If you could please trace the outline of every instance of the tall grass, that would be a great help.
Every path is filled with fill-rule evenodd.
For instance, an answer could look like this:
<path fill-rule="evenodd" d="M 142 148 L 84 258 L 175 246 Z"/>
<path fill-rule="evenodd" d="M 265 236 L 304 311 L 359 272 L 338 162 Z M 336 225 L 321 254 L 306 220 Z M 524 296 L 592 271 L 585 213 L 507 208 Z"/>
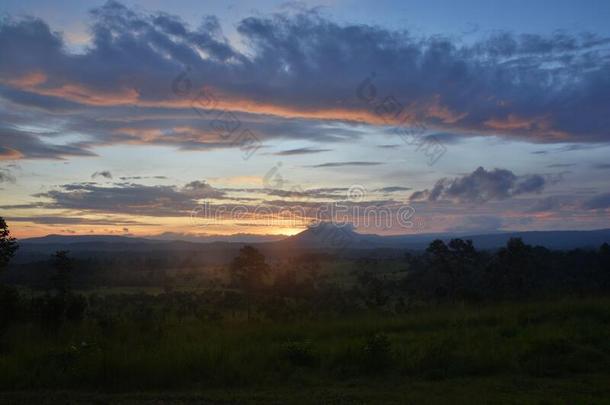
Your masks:
<path fill-rule="evenodd" d="M 600 374 L 610 376 L 610 298 L 591 299 L 501 304 L 485 307 L 458 306 L 424 309 L 398 315 L 366 313 L 341 318 L 333 317 L 285 322 L 228 320 L 216 322 L 187 318 L 180 322 L 174 318 L 138 320 L 123 319 L 108 323 L 87 320 L 79 324 L 65 324 L 55 331 L 29 323 L 14 325 L 0 338 L 0 390 L 65 389 L 132 391 L 268 386 L 279 383 L 316 384 L 363 379 L 405 378 L 425 381 L 501 375 L 548 377 Z"/>

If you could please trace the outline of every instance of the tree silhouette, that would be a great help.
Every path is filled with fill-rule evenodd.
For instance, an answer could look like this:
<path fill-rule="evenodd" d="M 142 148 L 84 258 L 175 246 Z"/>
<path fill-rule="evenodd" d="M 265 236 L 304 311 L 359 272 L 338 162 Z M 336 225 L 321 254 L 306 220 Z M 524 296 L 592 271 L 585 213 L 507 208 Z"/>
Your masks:
<path fill-rule="evenodd" d="M 68 256 L 69 251 L 57 251 L 52 257 L 52 264 L 56 271 L 55 275 L 52 278 L 53 285 L 59 296 L 65 296 L 71 292 L 71 280 L 72 260 Z"/>
<path fill-rule="evenodd" d="M 435 295 L 439 298 L 447 297 L 452 291 L 452 281 L 451 283 L 452 265 L 451 252 L 445 243 L 441 240 L 437 239 L 430 243 L 426 251 L 426 259 L 429 270 L 436 279 L 433 284 Z"/>
<path fill-rule="evenodd" d="M 541 256 L 541 252 L 535 250 L 532 246 L 525 244 L 521 238 L 510 238 L 507 242 L 506 247 L 500 249 L 491 264 L 493 277 L 497 280 L 493 283 L 495 288 L 499 288 L 502 294 L 514 296 L 518 296 L 527 295 L 528 292 L 535 287 L 534 283 L 539 260 Z"/>
<path fill-rule="evenodd" d="M 4 269 L 8 264 L 11 259 L 14 255 L 18 248 L 18 245 L 15 238 L 10 236 L 10 231 L 4 219 L 0 216 L 0 271 Z"/>
<path fill-rule="evenodd" d="M 479 258 L 479 254 L 474 247 L 471 240 L 464 240 L 457 238 L 450 240 L 447 245 L 441 240 L 433 240 L 426 250 L 427 263 L 431 271 L 435 272 L 440 276 L 437 280 L 437 295 L 442 296 L 446 295 L 450 299 L 454 300 L 460 295 L 464 295 L 469 280 L 472 276 L 471 273 L 475 271 L 475 267 Z"/>
<path fill-rule="evenodd" d="M 250 320 L 252 295 L 262 284 L 263 278 L 269 270 L 269 266 L 266 262 L 263 254 L 253 247 L 248 245 L 241 248 L 238 256 L 234 258 L 231 267 L 231 275 L 233 283 L 243 290 L 246 293 L 248 318 Z"/>

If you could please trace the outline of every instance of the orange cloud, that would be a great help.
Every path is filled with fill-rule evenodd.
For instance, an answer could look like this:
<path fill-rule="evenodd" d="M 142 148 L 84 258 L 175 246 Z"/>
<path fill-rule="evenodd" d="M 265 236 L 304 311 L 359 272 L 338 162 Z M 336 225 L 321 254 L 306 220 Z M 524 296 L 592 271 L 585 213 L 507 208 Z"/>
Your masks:
<path fill-rule="evenodd" d="M 14 149 L 6 148 L 0 148 L 0 160 L 15 160 L 19 159 L 23 157 L 22 153 Z"/>
<path fill-rule="evenodd" d="M 137 144 L 158 142 L 162 142 L 168 139 L 170 135 L 172 142 L 183 142 L 194 141 L 204 143 L 218 143 L 219 139 L 218 134 L 210 131 L 204 131 L 200 129 L 187 126 L 182 126 L 165 129 L 151 128 L 141 128 L 125 127 L 117 129 L 114 133 L 125 134 L 137 138 L 127 142 L 131 144 Z"/>
<path fill-rule="evenodd" d="M 517 116 L 513 114 L 509 114 L 507 118 L 493 118 L 484 122 L 484 125 L 490 128 L 501 130 L 511 130 L 526 129 L 530 129 L 536 124 L 537 120 L 532 118 L 528 119 Z"/>
<path fill-rule="evenodd" d="M 12 78 L 6 78 L 0 79 L 0 83 L 1 82 L 12 87 L 23 89 L 32 89 L 39 85 L 47 81 L 47 76 L 41 72 L 37 71 L 35 72 L 30 72 L 20 76 Z"/>
<path fill-rule="evenodd" d="M 469 113 L 452 110 L 442 103 L 439 94 L 426 101 L 407 104 L 398 116 L 383 111 L 383 105 L 365 105 L 359 104 L 335 107 L 312 107 L 294 106 L 247 98 L 207 87 L 200 91 L 210 94 L 210 98 L 201 98 L 201 104 L 196 96 L 200 90 L 195 90 L 187 95 L 164 99 L 144 99 L 136 89 L 128 86 L 112 90 L 102 90 L 75 83 L 65 83 L 53 86 L 47 76 L 40 72 L 32 72 L 16 78 L 1 80 L 5 84 L 38 94 L 62 98 L 69 101 L 92 106 L 120 106 L 127 105 L 154 108 L 186 109 L 227 111 L 274 116 L 283 118 L 358 122 L 373 125 L 410 125 L 431 119 L 435 126 L 458 125 Z M 490 129 L 519 134 L 532 134 L 539 138 L 554 140 L 569 140 L 569 134 L 553 129 L 548 117 L 525 118 L 510 113 L 507 117 L 489 119 L 483 122 L 481 127 L 464 123 L 461 128 L 483 133 Z M 186 140 L 207 141 L 211 140 L 218 141 L 214 134 L 203 132 L 197 128 L 174 128 L 172 135 L 182 136 Z M 128 129 L 124 132 L 138 137 L 144 142 L 161 139 L 165 134 L 157 130 Z M 383 99 L 376 102 L 383 103 Z"/>

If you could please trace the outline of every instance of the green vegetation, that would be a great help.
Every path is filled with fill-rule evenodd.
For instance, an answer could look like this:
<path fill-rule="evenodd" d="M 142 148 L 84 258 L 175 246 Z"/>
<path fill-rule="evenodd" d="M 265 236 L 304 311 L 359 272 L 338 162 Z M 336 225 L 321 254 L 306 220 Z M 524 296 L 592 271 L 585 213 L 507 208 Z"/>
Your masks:
<path fill-rule="evenodd" d="M 75 289 L 79 268 L 67 252 L 59 251 L 49 259 L 47 288 L 0 286 L 0 403 L 112 402 L 121 403 L 161 401 L 180 403 L 422 403 L 610 403 L 610 281 L 608 244 L 591 251 L 555 252 L 526 245 L 516 238 L 498 252 L 477 252 L 469 241 L 454 239 L 447 244 L 436 240 L 422 255 L 407 254 L 403 260 L 363 257 L 353 260 L 313 255 L 296 258 L 285 265 L 270 265 L 264 255 L 253 247 L 244 247 L 226 269 L 222 283 L 190 286 L 183 279 L 167 278 L 158 286 Z M 13 239 L 4 245 L 8 262 L 16 246 Z"/>
<path fill-rule="evenodd" d="M 610 399 L 610 386 L 599 383 L 610 378 L 610 298 L 498 304 L 484 307 L 454 306 L 419 309 L 402 314 L 384 315 L 370 313 L 341 317 L 283 322 L 181 317 L 171 312 L 160 318 L 144 314 L 117 317 L 96 315 L 79 323 L 67 323 L 53 330 L 31 323 L 16 324 L 2 336 L 0 363 L 0 387 L 1 391 L 62 390 L 117 392 L 181 391 L 217 394 L 220 389 L 269 393 L 277 385 L 318 390 L 329 389 L 328 396 L 339 386 L 352 387 L 346 390 L 356 396 L 360 392 L 378 400 L 386 397 L 384 391 L 374 392 L 376 387 L 392 382 L 396 385 L 387 398 L 396 400 L 409 395 L 410 387 L 446 387 L 460 395 L 467 395 L 462 384 L 472 387 L 474 396 L 481 387 L 486 387 L 488 398 L 510 398 L 504 390 L 513 385 L 528 387 L 524 392 L 513 392 L 517 398 L 536 398 L 536 392 L 549 383 L 559 390 L 558 381 L 570 381 L 566 387 L 580 385 L 579 391 L 570 393 L 572 399 L 592 402 Z M 413 399 L 426 393 L 415 389 Z"/>

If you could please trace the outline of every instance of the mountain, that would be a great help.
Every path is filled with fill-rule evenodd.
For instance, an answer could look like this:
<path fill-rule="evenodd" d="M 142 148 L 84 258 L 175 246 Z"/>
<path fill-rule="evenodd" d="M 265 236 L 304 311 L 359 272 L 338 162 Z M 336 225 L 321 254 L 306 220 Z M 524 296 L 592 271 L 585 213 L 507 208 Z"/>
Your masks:
<path fill-rule="evenodd" d="M 286 238 L 286 235 L 262 235 L 242 233 L 227 235 L 197 234 L 185 233 L 166 232 L 161 234 L 148 237 L 146 239 L 161 241 L 183 241 L 199 243 L 222 242 L 249 243 L 257 243 L 278 241 Z"/>
<path fill-rule="evenodd" d="M 388 236 L 357 233 L 351 225 L 339 226 L 328 223 L 322 223 L 317 226 L 311 227 L 296 235 L 277 240 L 268 241 L 263 238 L 228 236 L 212 242 L 213 236 L 208 239 L 174 240 L 171 234 L 164 234 L 165 240 L 112 235 L 49 235 L 44 237 L 19 240 L 20 248 L 17 255 L 19 260 L 26 260 L 47 255 L 57 250 L 67 250 L 84 255 L 93 252 L 150 252 L 192 252 L 205 253 L 212 257 L 225 258 L 235 254 L 241 246 L 247 243 L 258 247 L 270 256 L 282 257 L 303 250 L 336 250 L 400 249 L 423 250 L 434 239 L 448 240 L 457 237 L 472 240 L 477 249 L 494 249 L 504 246 L 510 237 L 521 237 L 527 244 L 543 246 L 552 249 L 596 248 L 605 242 L 610 243 L 610 229 L 586 231 L 551 231 L 501 232 L 490 234 L 419 234 Z"/>
<path fill-rule="evenodd" d="M 63 244 L 86 243 L 142 243 L 149 242 L 149 239 L 135 237 L 112 235 L 63 235 L 52 234 L 41 237 L 22 239 L 18 242 L 28 244 Z"/>
<path fill-rule="evenodd" d="M 354 249 L 397 248 L 418 250 L 425 249 L 430 242 L 436 239 L 447 241 L 453 238 L 471 239 L 477 249 L 494 249 L 504 246 L 510 238 L 519 237 L 527 244 L 543 246 L 552 249 L 596 248 L 605 242 L 610 243 L 610 229 L 606 229 L 586 231 L 538 231 L 516 232 L 502 232 L 487 234 L 421 234 L 386 236 L 357 233 L 350 225 L 340 226 L 328 223 L 322 223 L 277 243 L 293 247 L 297 246 L 313 248 L 330 249 Z"/>

